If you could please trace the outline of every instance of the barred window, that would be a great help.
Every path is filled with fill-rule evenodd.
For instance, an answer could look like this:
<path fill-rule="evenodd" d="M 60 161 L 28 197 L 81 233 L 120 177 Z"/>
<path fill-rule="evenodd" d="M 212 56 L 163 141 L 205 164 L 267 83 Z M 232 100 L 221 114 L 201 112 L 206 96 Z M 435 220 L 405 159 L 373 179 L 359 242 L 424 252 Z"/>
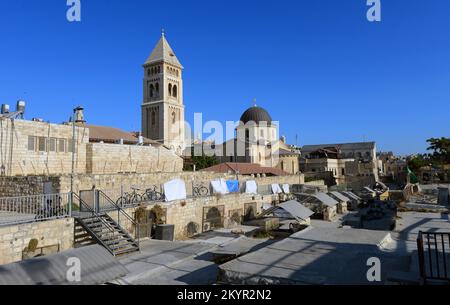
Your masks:
<path fill-rule="evenodd" d="M 66 152 L 66 140 L 64 139 L 58 139 L 58 152 L 62 152 L 62 153 Z"/>
<path fill-rule="evenodd" d="M 45 137 L 39 137 L 38 140 L 38 150 L 41 152 L 45 152 L 47 147 L 46 146 L 47 142 Z"/>
<path fill-rule="evenodd" d="M 48 143 L 49 147 L 49 152 L 56 152 L 56 139 L 54 138 L 50 138 Z"/>
<path fill-rule="evenodd" d="M 33 136 L 28 136 L 28 150 L 33 151 L 37 150 L 36 149 L 35 141 L 35 137 Z"/>

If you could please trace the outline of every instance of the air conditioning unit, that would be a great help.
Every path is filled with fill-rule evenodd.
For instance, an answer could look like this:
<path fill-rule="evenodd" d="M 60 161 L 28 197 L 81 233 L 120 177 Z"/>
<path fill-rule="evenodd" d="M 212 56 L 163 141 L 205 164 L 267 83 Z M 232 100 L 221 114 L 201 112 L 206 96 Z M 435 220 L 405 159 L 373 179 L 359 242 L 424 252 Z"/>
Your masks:
<path fill-rule="evenodd" d="M 212 231 L 212 226 L 210 222 L 205 222 L 203 226 L 203 232 L 205 232 Z"/>

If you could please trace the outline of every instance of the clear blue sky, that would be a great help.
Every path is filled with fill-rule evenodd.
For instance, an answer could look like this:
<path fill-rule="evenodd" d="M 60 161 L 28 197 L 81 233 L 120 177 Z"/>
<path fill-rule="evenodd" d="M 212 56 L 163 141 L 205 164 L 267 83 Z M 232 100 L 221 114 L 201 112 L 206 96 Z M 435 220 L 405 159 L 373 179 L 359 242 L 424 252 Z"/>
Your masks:
<path fill-rule="evenodd" d="M 382 23 L 369 23 L 366 18 L 366 0 L 248 0 L 206 1 L 82 0 L 82 23 L 69 23 L 66 19 L 66 0 L 37 1 L 29 0 L 0 0 L 0 103 L 14 104 L 18 98 L 25 98 L 28 104 L 26 118 L 38 117 L 54 122 L 67 121 L 73 107 L 79 104 L 86 108 L 85 116 L 89 123 L 115 126 L 128 130 L 139 130 L 143 72 L 141 66 L 160 37 L 160 28 L 165 27 L 167 38 L 185 68 L 184 87 L 187 121 L 192 122 L 194 112 L 202 112 L 205 120 L 238 120 L 242 112 L 251 105 L 253 97 L 271 113 L 274 120 L 280 121 L 281 132 L 293 144 L 298 133 L 300 144 L 370 140 L 376 141 L 379 149 L 403 154 L 424 151 L 428 137 L 450 136 L 450 0 L 382 0 Z"/>

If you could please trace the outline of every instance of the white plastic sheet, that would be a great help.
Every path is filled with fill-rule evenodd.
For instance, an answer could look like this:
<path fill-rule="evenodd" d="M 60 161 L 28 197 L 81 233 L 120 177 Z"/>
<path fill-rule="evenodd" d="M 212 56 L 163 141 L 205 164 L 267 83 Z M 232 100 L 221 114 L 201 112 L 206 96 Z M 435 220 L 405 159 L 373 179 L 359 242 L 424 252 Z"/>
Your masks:
<path fill-rule="evenodd" d="M 245 192 L 249 194 L 257 194 L 257 186 L 256 181 L 252 180 L 248 181 L 246 181 L 246 190 Z"/>
<path fill-rule="evenodd" d="M 272 184 L 271 186 L 273 194 L 279 194 L 283 192 L 282 189 L 281 189 L 279 184 Z"/>
<path fill-rule="evenodd" d="M 187 199 L 186 188 L 184 181 L 180 179 L 174 179 L 164 184 L 164 190 L 166 203 L 167 202 L 175 200 L 178 200 Z"/>
<path fill-rule="evenodd" d="M 229 193 L 227 185 L 225 180 L 223 179 L 219 179 L 221 180 L 215 180 L 211 181 L 211 183 L 213 190 L 215 194 L 225 194 Z"/>
<path fill-rule="evenodd" d="M 290 192 L 290 185 L 288 184 L 283 184 L 282 189 L 283 187 L 283 191 L 285 194 L 289 194 Z"/>

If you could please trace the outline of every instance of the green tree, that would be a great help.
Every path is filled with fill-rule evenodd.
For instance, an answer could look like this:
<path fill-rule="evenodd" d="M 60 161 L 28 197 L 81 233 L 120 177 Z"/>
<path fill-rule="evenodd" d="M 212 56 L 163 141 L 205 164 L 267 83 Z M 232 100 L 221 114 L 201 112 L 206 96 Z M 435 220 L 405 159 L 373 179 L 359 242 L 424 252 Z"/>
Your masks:
<path fill-rule="evenodd" d="M 188 171 L 192 171 L 195 164 L 196 171 L 197 170 L 201 170 L 218 164 L 219 163 L 216 157 L 214 156 L 208 156 L 203 153 L 201 156 L 196 156 L 194 155 L 194 151 L 192 149 L 192 157 L 190 160 L 190 162 L 186 162 L 184 168 L 184 170 Z"/>
<path fill-rule="evenodd" d="M 412 170 L 410 171 L 416 172 L 422 167 L 429 165 L 429 160 L 423 155 L 417 155 L 408 161 L 408 167 Z"/>
<path fill-rule="evenodd" d="M 450 162 L 450 138 L 440 137 L 442 138 L 433 138 L 426 140 L 429 144 L 428 151 L 432 151 L 433 152 L 430 156 L 434 162 L 440 164 L 440 165 L 445 164 L 449 164 Z"/>

